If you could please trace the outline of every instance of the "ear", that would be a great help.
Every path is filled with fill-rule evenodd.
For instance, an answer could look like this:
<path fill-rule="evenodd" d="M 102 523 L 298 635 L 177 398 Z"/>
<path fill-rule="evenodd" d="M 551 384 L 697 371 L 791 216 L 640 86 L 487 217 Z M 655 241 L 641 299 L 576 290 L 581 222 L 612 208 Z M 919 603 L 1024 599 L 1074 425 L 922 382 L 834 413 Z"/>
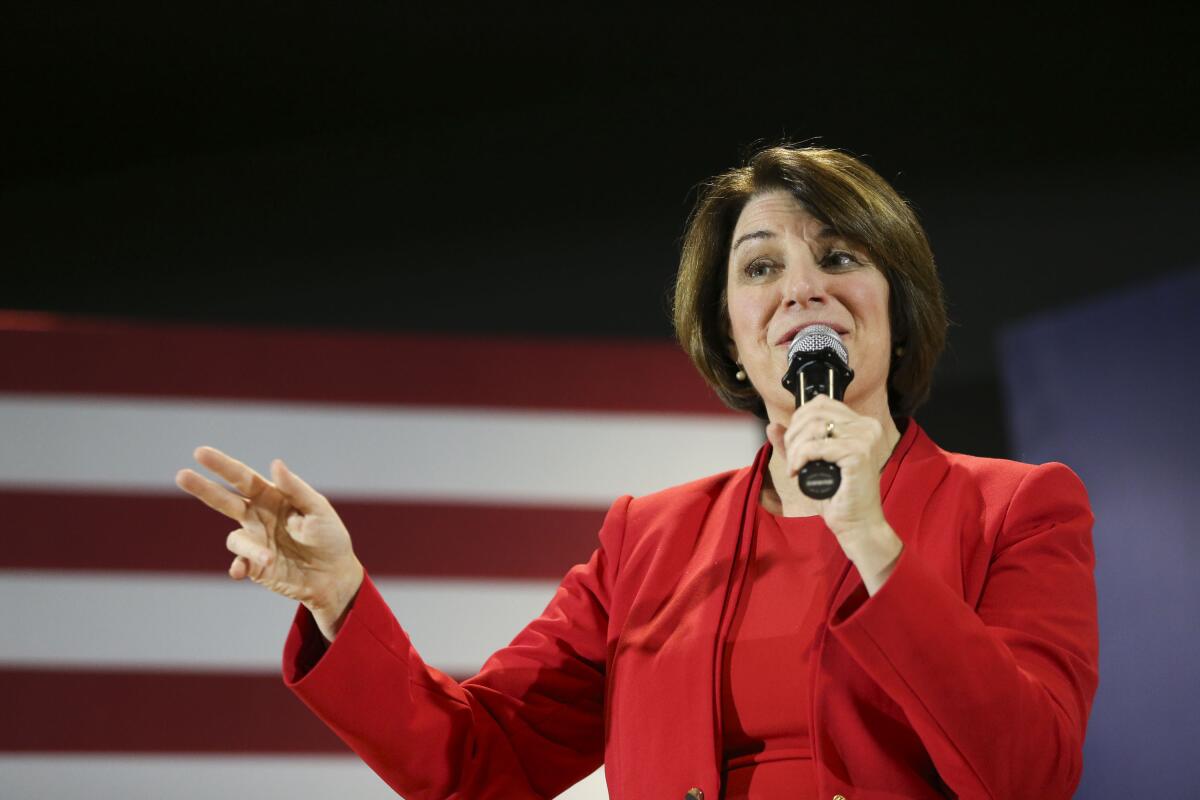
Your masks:
<path fill-rule="evenodd" d="M 731 326 L 727 309 L 724 305 L 724 296 L 722 300 L 723 307 L 719 317 L 720 331 L 726 342 L 726 351 L 733 363 L 737 364 L 741 364 L 736 344 L 733 339 L 731 333 Z"/>
<path fill-rule="evenodd" d="M 727 339 L 727 351 L 732 362 L 736 364 L 741 364 L 741 362 L 736 345 L 732 339 Z"/>

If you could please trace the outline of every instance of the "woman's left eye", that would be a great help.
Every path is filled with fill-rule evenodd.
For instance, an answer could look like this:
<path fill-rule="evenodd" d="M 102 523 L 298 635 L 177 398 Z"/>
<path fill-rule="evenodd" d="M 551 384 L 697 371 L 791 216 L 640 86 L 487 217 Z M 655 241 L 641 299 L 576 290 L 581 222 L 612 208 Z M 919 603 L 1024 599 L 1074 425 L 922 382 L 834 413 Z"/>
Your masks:
<path fill-rule="evenodd" d="M 822 260 L 822 265 L 834 268 L 843 268 L 857 265 L 861 263 L 852 253 L 842 250 L 831 250 L 826 254 Z"/>

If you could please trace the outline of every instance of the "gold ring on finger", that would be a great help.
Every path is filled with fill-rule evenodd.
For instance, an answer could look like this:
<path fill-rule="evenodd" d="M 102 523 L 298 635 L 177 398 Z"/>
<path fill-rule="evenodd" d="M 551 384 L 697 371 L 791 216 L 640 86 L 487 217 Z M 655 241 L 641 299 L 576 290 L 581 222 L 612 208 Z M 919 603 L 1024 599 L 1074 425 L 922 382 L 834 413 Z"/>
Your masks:
<path fill-rule="evenodd" d="M 831 421 L 827 421 L 825 428 L 825 438 L 835 438 L 835 424 Z"/>

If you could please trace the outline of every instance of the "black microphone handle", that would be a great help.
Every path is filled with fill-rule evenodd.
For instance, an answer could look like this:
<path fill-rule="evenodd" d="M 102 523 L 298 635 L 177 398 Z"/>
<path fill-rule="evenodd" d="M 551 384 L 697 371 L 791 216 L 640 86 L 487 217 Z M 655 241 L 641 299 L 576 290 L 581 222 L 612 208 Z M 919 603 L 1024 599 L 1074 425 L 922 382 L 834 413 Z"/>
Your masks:
<path fill-rule="evenodd" d="M 841 480 L 840 468 L 835 463 L 819 460 L 806 463 L 800 470 L 798 474 L 799 487 L 804 494 L 812 499 L 823 500 L 832 497 L 838 490 Z"/>
<path fill-rule="evenodd" d="M 808 497 L 818 500 L 824 500 L 833 496 L 840 486 L 841 480 L 840 468 L 836 464 L 822 460 L 807 462 L 798 473 L 798 482 L 800 490 Z M 838 400 L 843 398 L 846 384 L 853 378 L 853 373 L 847 369 L 848 377 L 843 373 L 844 381 L 839 381 L 836 368 L 825 365 L 828 377 L 825 389 L 828 394 Z M 797 393 L 797 407 L 802 406 L 810 397 L 802 378 Z"/>
<path fill-rule="evenodd" d="M 798 408 L 817 394 L 826 394 L 832 398 L 842 401 L 847 385 L 853 380 L 854 374 L 844 360 L 829 348 L 813 352 L 803 352 L 793 356 L 782 385 L 794 393 Z M 836 493 L 841 483 L 841 470 L 835 463 L 819 460 L 809 462 L 802 467 L 798 474 L 799 489 L 808 497 L 819 500 L 828 499 Z"/>

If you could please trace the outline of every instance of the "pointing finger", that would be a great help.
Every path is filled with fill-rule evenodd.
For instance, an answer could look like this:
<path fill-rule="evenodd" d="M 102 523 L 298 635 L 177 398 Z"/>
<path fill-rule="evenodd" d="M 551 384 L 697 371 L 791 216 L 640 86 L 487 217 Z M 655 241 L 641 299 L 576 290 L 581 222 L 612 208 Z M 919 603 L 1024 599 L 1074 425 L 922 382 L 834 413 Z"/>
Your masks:
<path fill-rule="evenodd" d="M 177 486 L 195 497 L 214 510 L 238 522 L 243 521 L 246 508 L 245 499 L 190 469 L 182 469 L 176 474 L 175 481 Z"/>
<path fill-rule="evenodd" d="M 291 503 L 304 514 L 311 514 L 326 510 L 328 504 L 325 498 L 302 479 L 288 468 L 281 459 L 275 459 L 271 465 L 272 477 L 277 487 Z"/>
<path fill-rule="evenodd" d="M 232 486 L 247 497 L 253 499 L 271 487 L 270 483 L 252 468 L 215 448 L 204 446 L 193 451 L 196 461 L 224 479 Z"/>

